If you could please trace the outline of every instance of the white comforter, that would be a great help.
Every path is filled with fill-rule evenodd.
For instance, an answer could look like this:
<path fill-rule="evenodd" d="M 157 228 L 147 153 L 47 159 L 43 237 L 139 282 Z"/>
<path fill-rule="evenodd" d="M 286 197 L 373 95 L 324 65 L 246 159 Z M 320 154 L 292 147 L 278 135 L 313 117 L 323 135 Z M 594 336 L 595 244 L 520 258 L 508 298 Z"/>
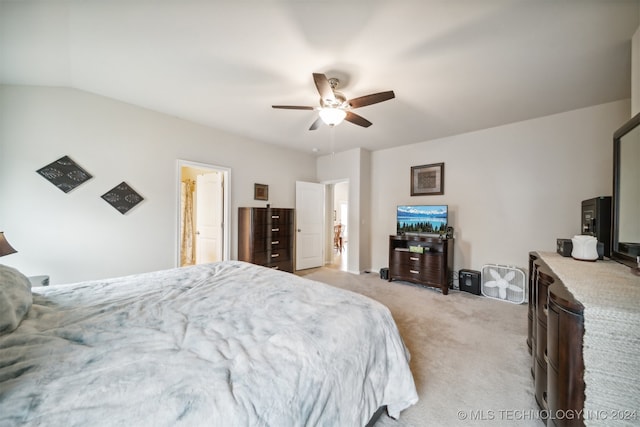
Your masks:
<path fill-rule="evenodd" d="M 31 311 L 15 331 L 0 338 L 0 426 L 31 425 L 56 426 L 270 426 L 275 427 L 308 426 L 347 427 L 364 426 L 378 407 L 386 404 L 392 417 L 418 400 L 408 362 L 409 356 L 388 308 L 366 297 L 292 275 L 234 261 L 77 284 L 35 288 Z"/>

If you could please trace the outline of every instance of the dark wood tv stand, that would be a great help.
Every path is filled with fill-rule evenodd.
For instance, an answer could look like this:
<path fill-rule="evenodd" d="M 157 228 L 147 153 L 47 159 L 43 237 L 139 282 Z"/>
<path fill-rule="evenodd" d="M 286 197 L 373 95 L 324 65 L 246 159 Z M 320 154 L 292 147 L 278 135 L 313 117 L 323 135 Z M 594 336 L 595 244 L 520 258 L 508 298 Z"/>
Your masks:
<path fill-rule="evenodd" d="M 440 288 L 443 294 L 447 296 L 449 287 L 452 282 L 453 258 L 453 239 L 449 239 L 437 237 L 412 235 L 390 235 L 389 240 L 389 273 L 388 280 L 391 281 L 395 279 L 415 283 L 422 285 Z M 411 251 L 410 247 L 419 246 L 423 248 L 423 253 Z"/>

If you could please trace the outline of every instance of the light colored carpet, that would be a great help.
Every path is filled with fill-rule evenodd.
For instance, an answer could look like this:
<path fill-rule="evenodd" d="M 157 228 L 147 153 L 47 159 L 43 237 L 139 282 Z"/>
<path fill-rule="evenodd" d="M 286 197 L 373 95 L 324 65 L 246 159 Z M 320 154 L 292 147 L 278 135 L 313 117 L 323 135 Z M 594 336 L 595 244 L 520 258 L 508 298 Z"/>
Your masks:
<path fill-rule="evenodd" d="M 416 286 L 403 282 L 390 282 L 380 279 L 377 273 L 356 275 L 329 268 L 318 268 L 297 273 L 307 278 L 323 282 L 368 296 L 386 305 L 391 311 L 412 357 L 411 366 L 420 399 L 417 404 L 403 412 L 399 420 L 394 420 L 385 415 L 376 423 L 376 427 L 466 426 L 544 426 L 534 396 L 534 386 L 530 371 L 531 359 L 527 349 L 527 307 L 453 290 L 446 297 L 438 290 Z"/>

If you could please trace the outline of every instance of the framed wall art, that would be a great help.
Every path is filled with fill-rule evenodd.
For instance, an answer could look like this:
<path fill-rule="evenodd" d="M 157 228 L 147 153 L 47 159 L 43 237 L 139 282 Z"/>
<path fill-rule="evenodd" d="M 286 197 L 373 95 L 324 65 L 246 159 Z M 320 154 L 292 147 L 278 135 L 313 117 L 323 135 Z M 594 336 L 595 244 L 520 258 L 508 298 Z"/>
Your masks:
<path fill-rule="evenodd" d="M 144 200 L 144 198 L 135 191 L 126 182 L 122 182 L 100 197 L 108 203 L 122 214 L 126 214 L 131 209 Z"/>
<path fill-rule="evenodd" d="M 434 195 L 444 195 L 444 163 L 431 164 L 411 167 L 411 196 Z"/>
<path fill-rule="evenodd" d="M 68 193 L 80 185 L 92 178 L 93 176 L 75 162 L 68 156 L 64 156 L 59 159 L 37 170 L 37 173 L 46 179 L 59 189 L 65 193 Z"/>
<path fill-rule="evenodd" d="M 257 200 L 268 201 L 268 185 L 255 183 L 257 184 L 254 184 L 254 199 Z"/>

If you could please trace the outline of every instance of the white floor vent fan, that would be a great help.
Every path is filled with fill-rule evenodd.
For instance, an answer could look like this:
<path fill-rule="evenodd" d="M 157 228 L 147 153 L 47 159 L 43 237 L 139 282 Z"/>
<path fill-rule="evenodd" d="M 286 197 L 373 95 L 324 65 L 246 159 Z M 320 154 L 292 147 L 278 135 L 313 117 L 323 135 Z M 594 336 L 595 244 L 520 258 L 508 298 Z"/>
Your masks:
<path fill-rule="evenodd" d="M 488 264 L 483 266 L 481 274 L 481 293 L 487 297 L 518 304 L 522 304 L 525 300 L 525 289 L 526 285 L 525 274 L 523 270 L 516 267 Z"/>

